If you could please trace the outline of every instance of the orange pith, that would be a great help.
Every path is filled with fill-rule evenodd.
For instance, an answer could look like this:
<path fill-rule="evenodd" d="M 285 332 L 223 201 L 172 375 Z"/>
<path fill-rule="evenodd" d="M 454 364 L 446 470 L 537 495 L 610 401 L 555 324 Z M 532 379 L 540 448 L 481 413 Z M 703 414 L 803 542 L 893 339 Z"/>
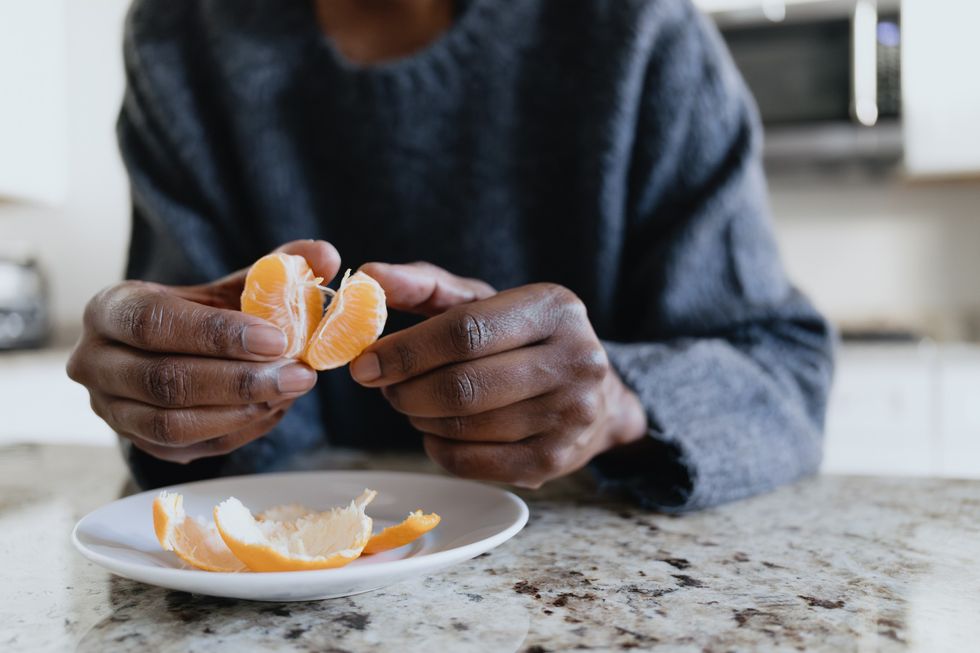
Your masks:
<path fill-rule="evenodd" d="M 347 506 L 296 517 L 288 521 L 258 520 L 236 499 L 230 498 L 214 508 L 215 524 L 222 538 L 234 555 L 253 571 L 264 572 L 330 569 L 346 565 L 359 557 L 371 534 L 372 520 L 363 512 L 377 493 L 367 489 Z"/>
<path fill-rule="evenodd" d="M 253 516 L 250 510 L 233 497 L 214 507 L 212 522 L 189 518 L 183 510 L 183 496 L 163 490 L 155 499 L 152 508 L 155 534 L 162 548 L 175 554 L 190 565 L 207 571 L 230 572 L 302 571 L 334 568 L 346 565 L 362 555 L 390 550 L 414 541 L 441 523 L 438 514 L 423 514 L 421 510 L 410 513 L 405 520 L 372 536 L 373 521 L 364 511 L 377 494 L 373 489 L 365 491 L 347 505 L 319 512 L 298 504 L 279 505 Z"/>
<path fill-rule="evenodd" d="M 434 513 L 423 514 L 421 510 L 416 510 L 400 523 L 386 528 L 371 537 L 364 549 L 362 554 L 373 554 L 397 548 L 416 540 L 439 524 L 441 520 L 440 516 Z"/>
<path fill-rule="evenodd" d="M 302 256 L 274 253 L 261 258 L 251 267 L 247 275 L 241 299 L 241 308 L 243 312 L 263 318 L 280 328 L 286 334 L 287 346 L 284 356 L 288 358 L 299 358 L 323 314 L 323 297 L 318 287 L 323 278 L 316 277 L 306 260 Z"/>
<path fill-rule="evenodd" d="M 187 516 L 183 508 L 183 499 L 181 495 L 163 492 L 154 500 L 153 507 L 154 528 L 158 541 L 163 549 L 174 553 L 185 562 L 199 569 L 218 572 L 232 572 L 247 571 L 246 567 L 222 541 L 213 524 L 207 524 Z"/>
<path fill-rule="evenodd" d="M 350 362 L 377 339 L 383 329 L 387 316 L 384 291 L 374 279 L 361 271 L 351 275 L 349 269 L 341 283 L 340 287 L 313 333 L 301 359 L 316 370 L 334 369 Z"/>

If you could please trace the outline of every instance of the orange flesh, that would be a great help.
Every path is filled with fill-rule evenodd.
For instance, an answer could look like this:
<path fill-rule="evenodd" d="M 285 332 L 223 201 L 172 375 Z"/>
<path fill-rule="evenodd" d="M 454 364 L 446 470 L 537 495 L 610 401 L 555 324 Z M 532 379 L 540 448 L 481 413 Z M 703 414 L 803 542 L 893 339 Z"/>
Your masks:
<path fill-rule="evenodd" d="M 322 319 L 313 334 L 308 346 L 300 358 L 316 370 L 334 369 L 348 363 L 379 338 L 387 317 L 384 291 L 374 279 L 361 271 L 351 275 L 348 271 Z"/>
<path fill-rule="evenodd" d="M 262 257 L 249 269 L 241 299 L 241 311 L 265 319 L 281 329 L 286 334 L 287 346 L 284 357 L 297 358 L 303 352 L 323 313 L 323 298 L 318 286 L 322 278 L 316 277 L 305 259 L 300 256 L 277 253 Z"/>

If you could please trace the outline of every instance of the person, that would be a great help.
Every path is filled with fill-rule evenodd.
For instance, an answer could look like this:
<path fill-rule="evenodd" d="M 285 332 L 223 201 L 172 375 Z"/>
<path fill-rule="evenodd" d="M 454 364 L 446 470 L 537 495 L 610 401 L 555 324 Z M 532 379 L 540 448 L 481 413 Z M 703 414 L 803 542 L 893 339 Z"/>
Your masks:
<path fill-rule="evenodd" d="M 214 476 L 286 469 L 324 446 L 424 451 L 453 475 L 532 488 L 588 466 L 604 488 L 629 493 L 645 506 L 667 511 L 692 510 L 751 495 L 811 474 L 820 466 L 823 416 L 832 373 L 832 334 L 825 321 L 786 278 L 771 231 L 756 110 L 716 31 L 686 0 L 519 0 L 318 0 L 309 2 L 136 0 L 126 22 L 124 51 L 128 84 L 118 125 L 120 147 L 130 176 L 133 212 L 127 280 L 98 293 L 86 307 L 83 335 L 68 365 L 69 375 L 89 388 L 93 408 L 121 437 L 134 479 L 145 488 Z M 318 375 L 301 363 L 282 359 L 283 334 L 262 320 L 236 311 L 246 266 L 273 249 L 306 256 L 317 274 L 331 280 L 345 263 L 373 275 L 385 289 L 391 315 L 385 335 L 348 367 Z"/>

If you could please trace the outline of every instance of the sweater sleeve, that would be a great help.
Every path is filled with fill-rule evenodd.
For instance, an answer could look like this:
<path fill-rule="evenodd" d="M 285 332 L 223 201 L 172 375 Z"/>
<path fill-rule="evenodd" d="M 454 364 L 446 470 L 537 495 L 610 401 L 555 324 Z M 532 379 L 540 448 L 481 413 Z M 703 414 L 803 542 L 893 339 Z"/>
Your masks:
<path fill-rule="evenodd" d="M 203 126 L 204 108 L 190 90 L 196 86 L 184 77 L 194 68 L 175 61 L 190 54 L 180 51 L 182 40 L 142 38 L 141 25 L 151 20 L 140 15 L 146 3 L 135 2 L 127 19 L 125 39 L 126 90 L 116 128 L 119 147 L 130 181 L 132 208 L 132 232 L 125 278 L 175 285 L 205 283 L 242 267 L 255 258 L 254 245 L 246 238 L 240 210 L 221 191 L 220 168 Z M 226 455 L 202 458 L 185 465 L 156 459 L 120 437 L 121 450 L 136 483 L 143 488 L 265 470 L 290 454 L 326 440 L 315 393 L 300 398 L 272 432 Z"/>
<path fill-rule="evenodd" d="M 643 505 L 672 512 L 699 509 L 761 492 L 816 472 L 821 459 L 823 418 L 831 379 L 833 338 L 828 324 L 787 280 L 774 243 L 759 152 L 760 129 L 754 104 L 713 27 L 692 10 L 683 25 L 676 26 L 661 54 L 653 49 L 639 110 L 630 176 L 629 229 L 624 253 L 618 337 L 605 343 L 610 360 L 626 384 L 636 392 L 647 412 L 649 428 L 645 457 L 600 456 L 591 465 L 603 483 L 631 492 Z"/>

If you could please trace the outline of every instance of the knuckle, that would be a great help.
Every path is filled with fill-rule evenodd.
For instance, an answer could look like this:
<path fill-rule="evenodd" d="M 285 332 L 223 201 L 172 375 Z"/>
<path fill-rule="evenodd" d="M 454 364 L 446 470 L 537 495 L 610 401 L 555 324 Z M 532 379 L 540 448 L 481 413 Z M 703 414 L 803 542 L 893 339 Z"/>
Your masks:
<path fill-rule="evenodd" d="M 566 448 L 555 446 L 542 446 L 535 449 L 536 468 L 542 476 L 547 477 L 556 475 L 563 471 L 567 463 L 568 457 Z"/>
<path fill-rule="evenodd" d="M 598 346 L 589 346 L 583 348 L 579 353 L 572 358 L 572 372 L 577 379 L 595 382 L 604 378 L 608 369 L 608 359 L 604 350 Z"/>
<path fill-rule="evenodd" d="M 472 458 L 467 446 L 445 442 L 438 436 L 426 435 L 424 439 L 424 446 L 427 453 L 433 460 L 451 474 L 458 476 L 465 476 L 471 464 L 468 460 Z"/>
<path fill-rule="evenodd" d="M 144 367 L 142 378 L 142 384 L 145 391 L 152 401 L 163 406 L 177 406 L 184 405 L 190 395 L 191 380 L 188 371 L 177 361 L 169 357 L 158 357 Z"/>
<path fill-rule="evenodd" d="M 564 307 L 576 303 L 581 303 L 577 295 L 565 286 L 554 283 L 539 283 L 538 286 L 543 294 L 548 300 L 552 304 L 559 307 Z"/>
<path fill-rule="evenodd" d="M 461 476 L 472 476 L 475 471 L 479 466 L 475 457 L 466 447 L 460 446 L 449 447 L 444 455 L 443 464 L 447 470 L 456 475 Z"/>
<path fill-rule="evenodd" d="M 451 410 L 464 411 L 473 405 L 476 400 L 476 383 L 471 373 L 464 369 L 446 370 L 442 377 L 440 394 L 446 406 Z"/>
<path fill-rule="evenodd" d="M 233 435 L 227 435 L 202 442 L 194 447 L 196 452 L 209 455 L 223 455 L 231 452 L 238 448 L 242 443 L 240 437 Z"/>
<path fill-rule="evenodd" d="M 180 443 L 180 439 L 174 428 L 173 421 L 169 411 L 165 410 L 154 410 L 150 414 L 147 420 L 147 431 L 146 435 L 153 441 L 165 446 L 172 446 Z"/>
<path fill-rule="evenodd" d="M 95 294 L 86 304 L 83 314 L 83 324 L 88 328 L 96 328 L 102 316 L 110 314 L 129 298 L 140 283 L 135 281 L 125 281 L 104 288 Z"/>
<path fill-rule="evenodd" d="M 73 381 L 84 384 L 83 382 L 84 374 L 84 366 L 80 359 L 81 358 L 80 353 L 77 347 L 70 356 L 65 368 L 67 376 Z"/>
<path fill-rule="evenodd" d="M 471 356 L 480 353 L 489 347 L 492 334 L 489 319 L 471 310 L 460 311 L 452 322 L 450 330 L 450 343 L 458 355 Z"/>
<path fill-rule="evenodd" d="M 242 366 L 235 373 L 233 379 L 233 391 L 236 397 L 245 402 L 251 402 L 258 392 L 260 381 L 260 376 L 252 367 Z"/>
<path fill-rule="evenodd" d="M 415 372 L 418 366 L 418 356 L 415 350 L 410 346 L 403 342 L 397 342 L 394 347 L 397 360 L 398 371 L 404 376 L 412 376 Z"/>
<path fill-rule="evenodd" d="M 587 319 L 587 310 L 585 305 L 578 295 L 568 288 L 557 284 L 547 284 L 547 293 L 552 305 L 562 320 L 570 320 Z"/>
<path fill-rule="evenodd" d="M 465 418 L 458 416 L 443 419 L 443 429 L 445 433 L 445 437 L 452 439 L 463 439 L 468 431 Z"/>
<path fill-rule="evenodd" d="M 234 330 L 234 326 L 226 316 L 216 312 L 210 311 L 199 321 L 199 337 L 202 348 L 209 354 L 216 355 L 226 353 L 229 348 L 229 341 Z"/>
<path fill-rule="evenodd" d="M 158 305 L 158 292 L 137 295 L 121 303 L 116 310 L 116 318 L 122 332 L 137 348 L 146 348 L 152 343 L 154 334 L 164 326 L 164 316 Z"/>
<path fill-rule="evenodd" d="M 600 410 L 598 398 L 592 393 L 586 393 L 576 398 L 565 411 L 566 423 L 571 423 L 583 425 L 588 425 L 594 423 L 599 417 Z"/>
<path fill-rule="evenodd" d="M 117 424 L 113 410 L 111 401 L 104 401 L 94 393 L 89 392 L 89 403 L 91 410 L 111 427 L 115 429 Z"/>

